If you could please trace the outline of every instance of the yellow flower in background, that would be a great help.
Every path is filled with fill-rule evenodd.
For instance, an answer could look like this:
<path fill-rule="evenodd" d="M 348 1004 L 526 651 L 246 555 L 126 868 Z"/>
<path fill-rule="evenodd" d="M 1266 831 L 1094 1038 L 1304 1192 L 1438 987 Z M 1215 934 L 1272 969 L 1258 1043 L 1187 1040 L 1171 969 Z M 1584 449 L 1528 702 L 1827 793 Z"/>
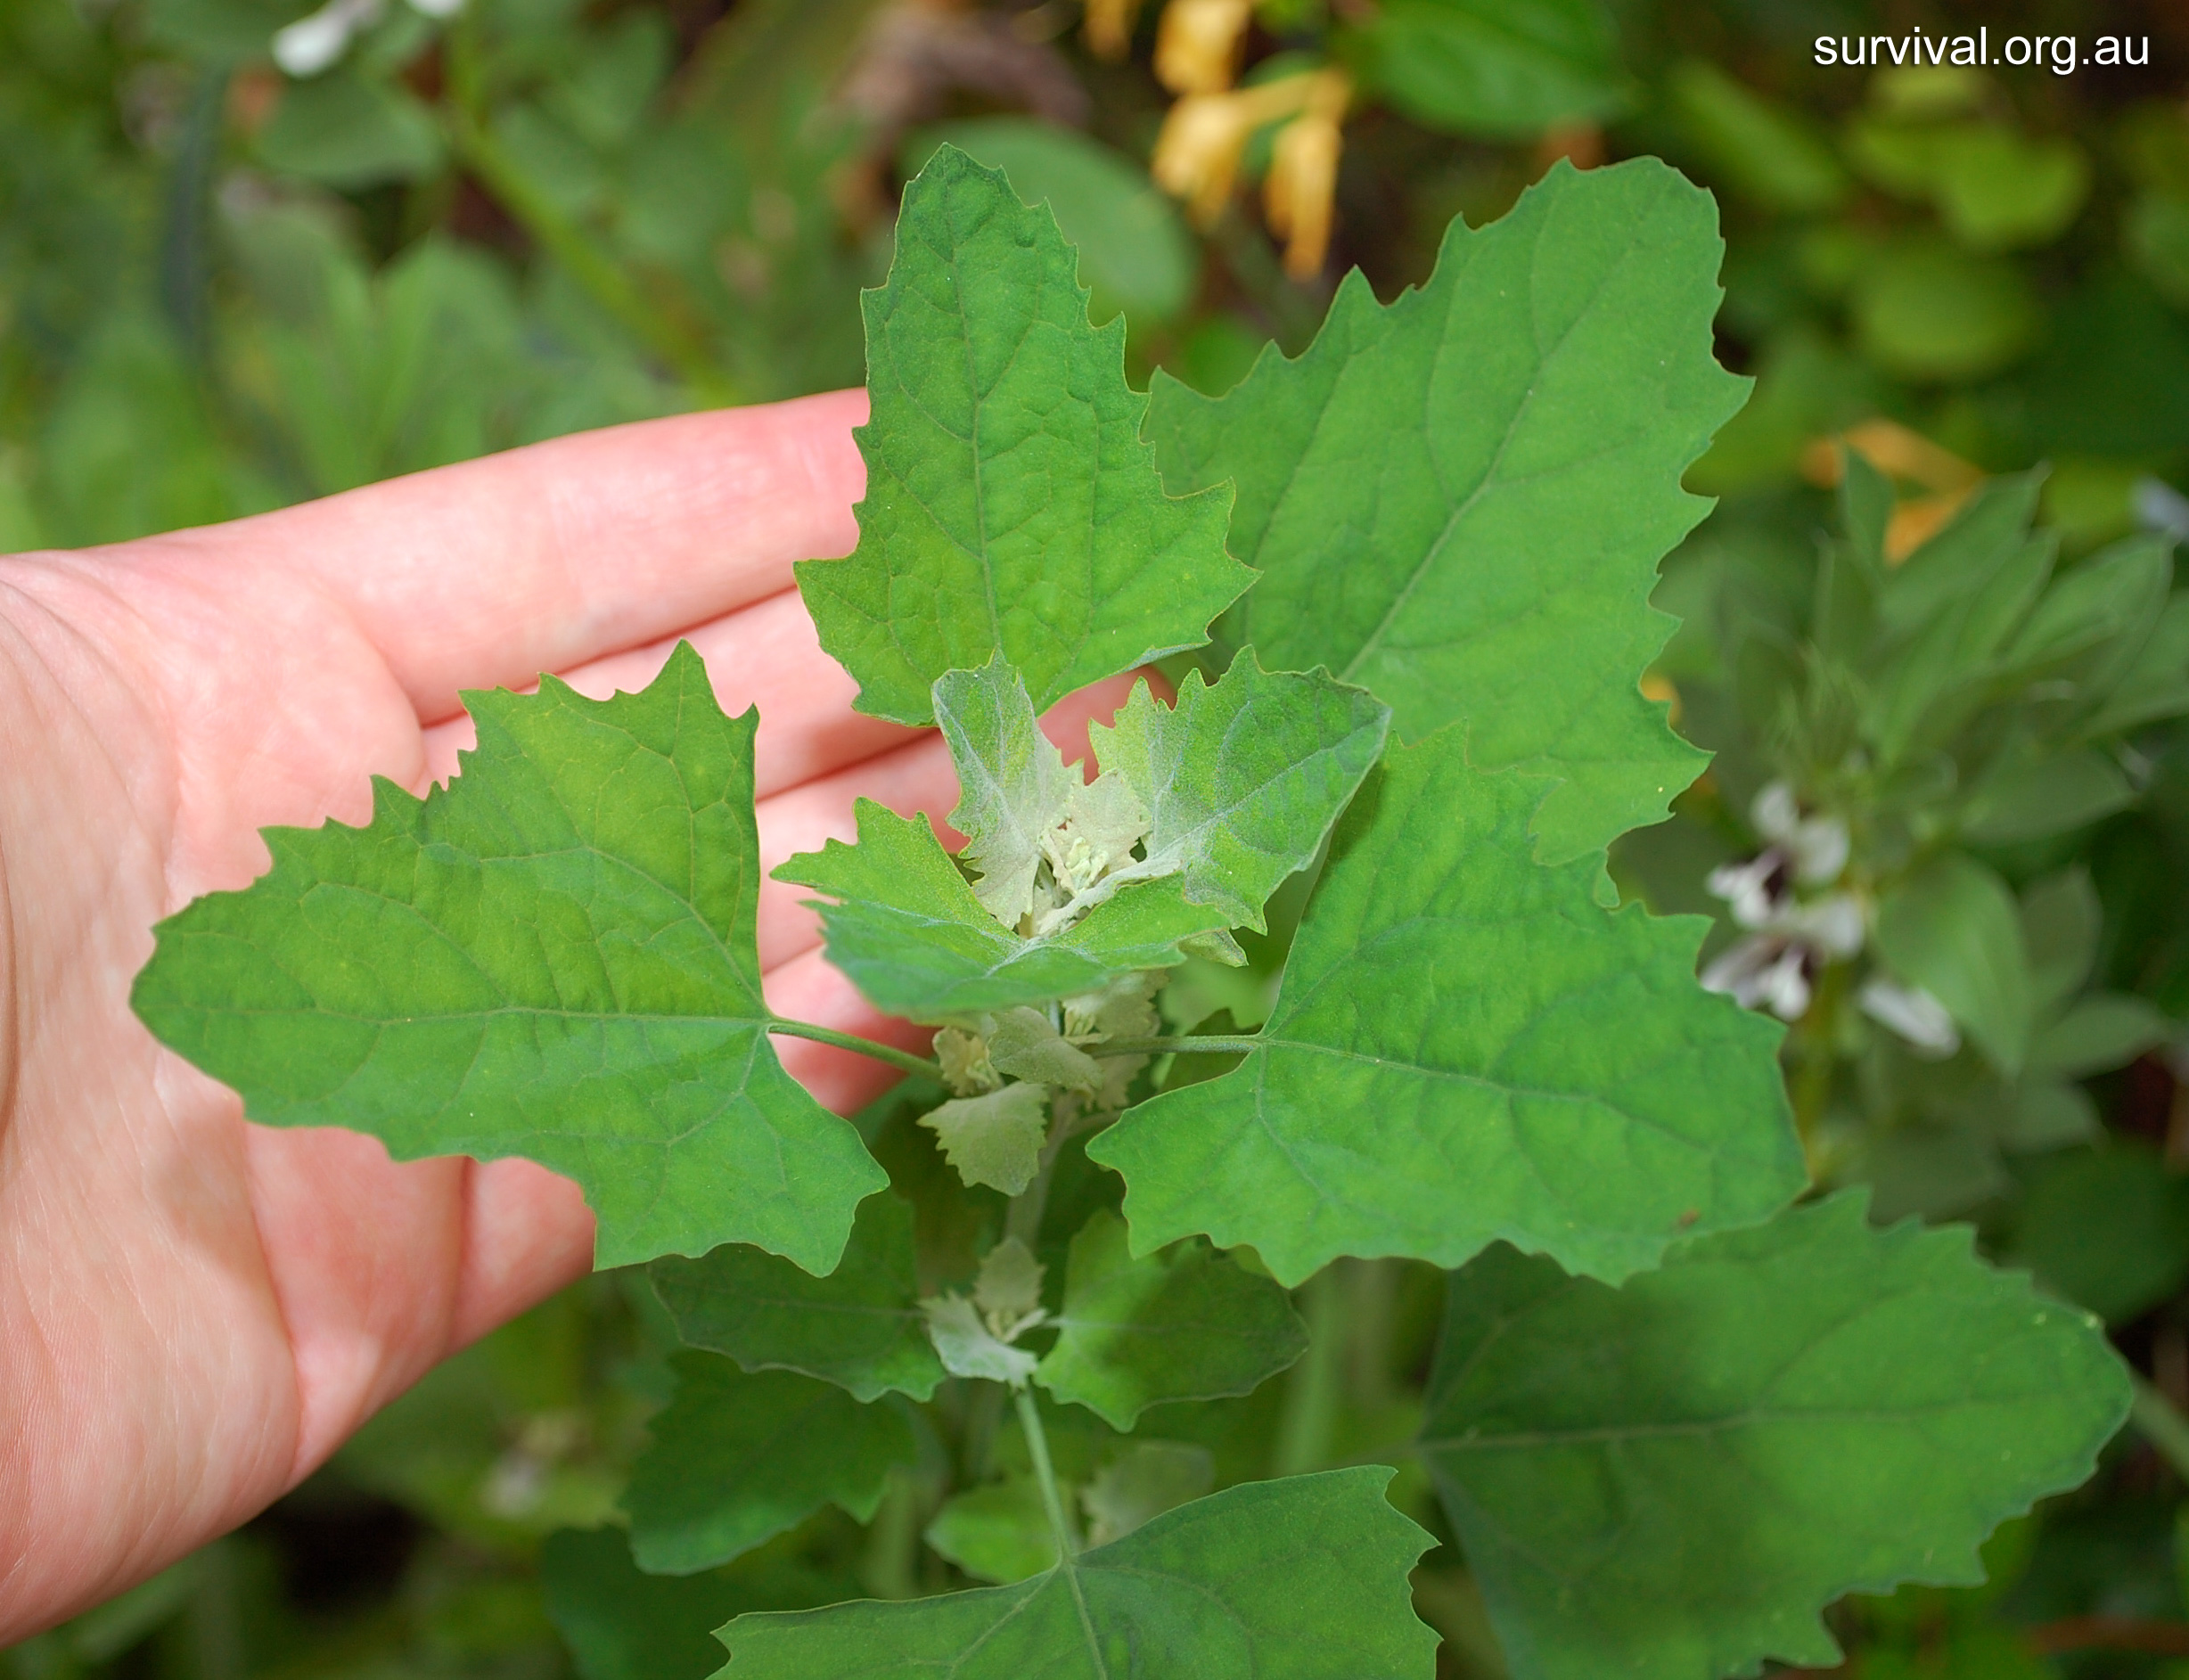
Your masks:
<path fill-rule="evenodd" d="M 1170 91 L 1185 95 L 1215 94 L 1229 87 L 1235 74 L 1238 56 L 1252 12 L 1252 0 L 1170 0 L 1161 17 L 1154 58 L 1155 77 Z"/>
<path fill-rule="evenodd" d="M 1086 0 L 1083 35 L 1089 51 L 1100 59 L 1113 62 L 1123 59 L 1127 52 L 1142 0 Z"/>
<path fill-rule="evenodd" d="M 1169 193 L 1186 201 L 1191 217 L 1204 229 L 1214 224 L 1227 200 L 1246 142 L 1258 128 L 1299 113 L 1306 105 L 1318 73 L 1307 73 L 1235 91 L 1188 94 L 1175 102 L 1159 135 L 1151 165 L 1152 176 Z"/>
<path fill-rule="evenodd" d="M 1305 107 L 1275 137 L 1271 168 L 1264 187 L 1265 212 L 1271 232 L 1287 241 L 1283 261 L 1286 272 L 1295 279 L 1307 279 L 1321 272 L 1327 251 L 1332 217 L 1338 168 L 1342 147 L 1341 122 L 1352 92 L 1349 79 L 1341 70 L 1327 70 L 1309 76 Z"/>
<path fill-rule="evenodd" d="M 1880 417 L 1860 422 L 1837 436 L 1813 439 L 1801 456 L 1801 471 L 1810 481 L 1827 488 L 1838 484 L 1841 472 L 1841 447 L 1856 451 L 1889 479 L 1913 483 L 1927 494 L 1897 497 L 1885 537 L 1885 558 L 1896 566 L 1948 523 L 1984 477 L 1981 470 L 1929 439 L 1892 421 Z"/>

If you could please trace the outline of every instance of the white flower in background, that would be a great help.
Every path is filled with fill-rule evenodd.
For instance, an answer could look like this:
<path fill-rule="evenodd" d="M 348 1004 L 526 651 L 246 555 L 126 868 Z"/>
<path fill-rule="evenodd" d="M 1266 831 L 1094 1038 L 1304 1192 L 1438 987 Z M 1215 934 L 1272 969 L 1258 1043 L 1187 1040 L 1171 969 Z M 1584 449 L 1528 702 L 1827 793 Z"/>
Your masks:
<path fill-rule="evenodd" d="M 1706 989 L 1732 996 L 1744 1007 L 1767 1007 L 1785 1021 L 1799 1020 L 1809 1007 L 1814 973 L 1828 961 L 1853 956 L 1865 944 L 1865 924 L 1860 902 L 1846 892 L 1832 892 L 1808 901 L 1796 897 L 1796 886 L 1829 886 L 1843 873 L 1850 852 L 1846 824 L 1829 816 L 1803 817 L 1789 784 L 1775 781 L 1759 793 L 1750 810 L 1755 827 L 1770 843 L 1757 857 L 1714 870 L 1707 881 L 1709 892 L 1727 902 L 1734 922 L 1751 932 L 1708 964 L 1700 979 Z"/>
<path fill-rule="evenodd" d="M 1931 1059 L 1943 1059 L 1955 1053 L 1960 1045 L 1960 1034 L 1949 1012 L 1935 996 L 1923 988 L 1904 986 L 1881 976 L 1872 976 L 1858 990 L 1856 1001 L 1864 1012 L 1903 1038 L 1918 1053 Z"/>
<path fill-rule="evenodd" d="M 291 77 L 304 78 L 317 75 L 340 60 L 355 38 L 378 22 L 385 12 L 386 0 L 328 0 L 319 9 L 282 29 L 272 37 L 271 53 L 279 67 Z M 445 20 L 460 11 L 465 0 L 408 0 L 413 9 L 428 19 Z"/>

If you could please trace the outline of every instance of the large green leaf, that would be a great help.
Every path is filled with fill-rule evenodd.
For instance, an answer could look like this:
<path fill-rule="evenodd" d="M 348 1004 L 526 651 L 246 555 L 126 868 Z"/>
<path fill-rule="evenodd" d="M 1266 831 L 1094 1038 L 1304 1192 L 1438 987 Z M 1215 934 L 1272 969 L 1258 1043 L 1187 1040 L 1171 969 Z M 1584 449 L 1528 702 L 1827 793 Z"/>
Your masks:
<path fill-rule="evenodd" d="M 1090 1218 L 1070 1244 L 1060 1337 L 1033 1377 L 1059 1399 L 1086 1405 L 1119 1430 L 1130 1430 L 1145 1407 L 1167 1401 L 1200 1400 L 1247 1393 L 1297 1360 L 1307 1346 L 1307 1331 L 1282 1287 L 1192 1241 L 1173 1250 L 1137 1259 L 1131 1258 L 1125 1222 L 1104 1209 Z"/>
<path fill-rule="evenodd" d="M 857 845 L 830 840 L 821 852 L 797 855 L 775 870 L 775 878 L 809 886 L 839 900 L 821 906 L 830 960 L 881 1008 L 929 1020 L 992 1011 L 1097 990 L 1117 975 L 1182 963 L 1181 942 L 1225 926 L 1223 912 L 1186 904 L 1179 877 L 1132 884 L 1058 932 L 1030 939 L 1006 930 L 982 906 L 924 819 L 901 817 L 864 799 L 856 804 Z"/>
<path fill-rule="evenodd" d="M 1002 176 L 946 144 L 904 193 L 895 259 L 884 286 L 864 295 L 872 420 L 857 433 L 868 473 L 858 549 L 848 560 L 800 562 L 798 579 L 824 646 L 860 683 L 859 709 L 912 724 L 930 720 L 931 683 L 948 670 L 980 668 L 999 649 L 1024 674 L 1037 710 L 1078 687 L 1206 639 L 1206 627 L 1252 579 L 1223 547 L 1227 495 L 1214 489 L 1177 501 L 1167 496 L 1139 430 L 1148 401 L 1125 383 L 1123 321 L 1092 328 L 1075 258 L 1048 209 L 1022 204 Z"/>
<path fill-rule="evenodd" d="M 1613 1282 L 1652 1264 L 1682 1232 L 1734 1227 L 1768 1217 L 1806 1182 L 1774 1053 L 1781 1029 L 1698 988 L 1693 965 L 1703 923 L 1599 906 L 1600 858 L 1548 867 L 1529 858 L 1529 824 L 1544 784 L 1509 772 L 1485 773 L 1470 766 L 1459 730 L 1392 752 L 1349 810 L 1292 947 L 1272 1017 L 1238 1068 L 1143 1103 L 1088 1144 L 1088 1156 L 1123 1173 L 1135 1247 L 1143 1251 L 1201 1231 L 1225 1247 L 1250 1242 L 1280 1280 L 1300 1281 L 1336 1255 L 1403 1255 L 1456 1266 L 1499 1237 Z"/>
<path fill-rule="evenodd" d="M 249 1118 L 271 1126 L 340 1126 L 378 1135 L 398 1160 L 432 1155 L 526 1156 L 578 1181 L 597 1217 L 596 1262 L 604 1266 L 750 1242 L 825 1274 L 840 1256 L 858 1201 L 887 1183 L 848 1123 L 826 1111 L 783 1071 L 768 1043 L 754 930 L 759 873 L 752 800 L 753 714 L 725 717 L 697 655 L 683 645 L 645 692 L 592 702 L 550 676 L 533 697 L 500 691 L 467 695 L 479 735 L 458 778 L 421 800 L 379 781 L 370 826 L 266 830 L 275 867 L 248 889 L 203 897 L 159 926 L 159 947 L 132 994 L 135 1011 L 160 1040 L 242 1094 Z"/>
<path fill-rule="evenodd" d="M 1342 41 L 1372 87 L 1407 114 L 1432 127 L 1498 139 L 1530 139 L 1558 124 L 1602 119 L 1625 105 L 1628 94 L 1611 18 L 1600 0 L 1382 0 Z"/>
<path fill-rule="evenodd" d="M 917 1451 L 910 1422 L 892 1404 L 863 1405 L 837 1386 L 787 1371 L 742 1372 L 734 1362 L 712 1353 L 686 1350 L 672 1357 L 678 1385 L 672 1404 L 651 1422 L 652 1445 L 635 1462 L 622 1505 L 631 1518 L 632 1551 L 640 1567 L 652 1573 L 688 1574 L 726 1563 L 799 1523 L 832 1502 L 863 1522 L 873 1518 L 893 1466 L 912 1463 Z"/>
<path fill-rule="evenodd" d="M 893 1389 L 924 1401 L 943 1377 L 919 1308 L 911 1205 L 888 1194 L 863 1202 L 840 1265 L 830 1275 L 817 1278 L 751 1247 L 726 1246 L 701 1258 L 668 1258 L 650 1267 L 651 1281 L 685 1343 L 729 1356 L 748 1371 L 783 1369 L 834 1382 L 865 1402 Z"/>
<path fill-rule="evenodd" d="M 2127 1409 L 2128 1381 L 2095 1322 L 1975 1258 L 1966 1229 L 1871 1228 L 1856 1192 L 1750 1229 L 1693 1241 L 1616 1291 L 1501 1248 L 1453 1276 L 1422 1446 L 1496 1623 L 1515 1680 L 1717 1680 L 1774 1659 L 1798 1667 L 1834 1667 L 1839 1653 L 1817 1611 L 1844 1593 L 1883 1593 L 1904 1580 L 1963 1586 L 1982 1579 L 1977 1546 L 1999 1521 L 2084 1479 Z"/>
<path fill-rule="evenodd" d="M 1413 1615 L 1407 1574 L 1430 1538 L 1383 1500 L 1389 1469 L 1370 1467 L 1239 1486 L 1162 1514 L 1122 1539 L 1015 1584 L 901 1603 L 857 1602 L 805 1613 L 742 1615 L 718 1635 L 733 1653 L 724 1680 L 881 1680 L 947 1674 L 958 1680 L 1124 1680 L 1122 1676 L 1191 1676 L 1196 1680 L 1430 1680 L 1436 1639 Z"/>
<path fill-rule="evenodd" d="M 1656 821 L 1703 764 L 1636 686 L 1674 622 L 1648 605 L 1659 561 L 1708 507 L 1679 488 L 1682 472 L 1741 404 L 1742 389 L 1710 356 L 1720 243 L 1709 198 L 1660 163 L 1644 159 L 1580 175 L 1560 164 L 1502 220 L 1478 232 L 1455 220 L 1431 281 L 1384 307 L 1357 274 L 1347 278 L 1314 345 L 1294 362 L 1267 351 L 1245 382 L 1217 401 L 1158 374 L 1148 429 L 1173 489 L 1236 482 L 1232 550 L 1263 570 L 1260 583 L 1218 626 L 1225 646 L 1252 644 L 1269 666 L 1297 670 L 1321 664 L 1390 702 L 1406 739 L 1465 718 L 1477 763 L 1559 778 L 1537 820 L 1542 857 L 1554 863 L 1595 849 L 1626 829 Z"/>
<path fill-rule="evenodd" d="M 1228 925 L 1263 930 L 1262 906 L 1285 877 L 1309 864 L 1345 805 L 1382 751 L 1390 711 L 1366 691 L 1334 682 L 1324 672 L 1267 674 L 1249 649 L 1212 687 L 1190 670 L 1170 708 L 1158 702 L 1146 684 L 1138 684 L 1110 727 L 1092 726 L 1090 740 L 1103 773 L 1128 785 L 1151 820 L 1142 858 L 1119 869 L 1101 886 L 1182 873 L 1186 898 L 1221 910 Z"/>

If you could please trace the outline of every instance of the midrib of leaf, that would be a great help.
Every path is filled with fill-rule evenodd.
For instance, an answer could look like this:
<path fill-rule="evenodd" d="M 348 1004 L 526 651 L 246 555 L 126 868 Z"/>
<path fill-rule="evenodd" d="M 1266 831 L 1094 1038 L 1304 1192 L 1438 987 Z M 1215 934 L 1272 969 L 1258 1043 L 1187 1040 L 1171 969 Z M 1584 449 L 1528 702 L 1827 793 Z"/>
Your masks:
<path fill-rule="evenodd" d="M 991 646 L 1003 645 L 1003 633 L 993 574 L 990 534 L 987 524 L 985 503 L 985 462 L 982 445 L 982 433 L 987 399 L 979 383 L 969 316 L 965 307 L 958 245 L 953 242 L 949 262 L 955 299 L 957 303 L 968 392 L 972 401 L 972 424 L 970 440 L 976 523 L 986 601 L 989 614 Z M 1021 335 L 1003 371 L 1007 373 L 1025 342 Z"/>
<path fill-rule="evenodd" d="M 1543 372 L 1562 354 L 1575 330 L 1593 314 L 1611 275 L 1622 268 L 1636 246 L 1633 234 L 1617 262 L 1608 265 L 1590 293 L 1589 302 L 1577 312 L 1548 350 L 1537 349 L 1534 373 L 1521 403 L 1503 431 L 1496 452 L 1465 500 L 1453 510 L 1374 629 L 1338 675 L 1340 681 L 1351 682 L 1361 665 L 1379 650 L 1389 631 L 1451 538 L 1460 521 L 1498 479 L 1498 470 L 1540 387 Z M 1440 364 L 1451 345 L 1448 332 L 1440 337 L 1436 358 Z M 1467 264 L 1454 279 L 1454 293 L 1473 264 L 1472 252 Z M 1299 479 L 1297 466 L 1286 482 L 1286 496 Z M 1276 509 L 1283 504 L 1282 496 L 1274 505 L 1268 524 L 1274 524 Z M 1539 254 L 1542 235 L 1538 233 L 1536 249 Z M 1434 371 L 1428 384 L 1433 388 Z"/>

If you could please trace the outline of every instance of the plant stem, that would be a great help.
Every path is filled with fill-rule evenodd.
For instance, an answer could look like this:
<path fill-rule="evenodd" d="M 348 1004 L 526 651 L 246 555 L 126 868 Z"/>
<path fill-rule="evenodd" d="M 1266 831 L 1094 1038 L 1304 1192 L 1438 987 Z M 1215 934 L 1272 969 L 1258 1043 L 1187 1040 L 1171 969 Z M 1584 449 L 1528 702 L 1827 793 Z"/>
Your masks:
<path fill-rule="evenodd" d="M 743 399 L 701 341 L 674 314 L 645 296 L 621 266 L 597 247 L 581 227 L 526 175 L 496 137 L 488 123 L 471 13 L 467 8 L 449 31 L 447 51 L 449 99 L 443 105 L 444 127 L 455 153 L 506 211 L 604 309 L 677 374 L 702 405 L 732 406 Z"/>
<path fill-rule="evenodd" d="M 938 1062 L 881 1043 L 815 1024 L 773 1017 L 766 1023 L 768 1033 L 799 1037 L 854 1052 L 940 1082 L 944 1077 Z"/>
<path fill-rule="evenodd" d="M 1344 1284 L 1335 1267 L 1327 1267 L 1308 1282 L 1302 1291 L 1309 1337 L 1308 1351 L 1289 1376 L 1272 1472 L 1279 1476 L 1299 1474 L 1323 1467 L 1329 1458 L 1344 1382 L 1348 1338 L 1344 1335 Z"/>
<path fill-rule="evenodd" d="M 2160 1389 L 2140 1375 L 2135 1375 L 2130 1420 L 2137 1430 L 2185 1481 L 2189 1481 L 2189 1422 Z"/>
<path fill-rule="evenodd" d="M 1265 1041 L 1258 1036 L 1125 1038 L 1077 1045 L 1086 1054 L 1097 1058 L 1139 1054 L 1155 1055 L 1165 1053 L 1203 1054 L 1245 1054 L 1264 1045 Z"/>
<path fill-rule="evenodd" d="M 1073 1557 L 1079 1550 L 1076 1536 L 1063 1507 L 1038 1409 L 1029 1389 L 1022 1387 L 1013 1389 L 1013 1400 L 1062 1561 Z"/>
<path fill-rule="evenodd" d="M 1816 1171 L 1816 1134 L 1824 1119 L 1830 1097 L 1834 1069 L 1832 1048 L 1840 1007 L 1852 971 L 1846 963 L 1831 963 L 1821 972 L 1810 1007 L 1802 1019 L 1799 1038 L 1800 1061 L 1790 1085 L 1797 1130 L 1815 1180 L 1821 1176 Z"/>

